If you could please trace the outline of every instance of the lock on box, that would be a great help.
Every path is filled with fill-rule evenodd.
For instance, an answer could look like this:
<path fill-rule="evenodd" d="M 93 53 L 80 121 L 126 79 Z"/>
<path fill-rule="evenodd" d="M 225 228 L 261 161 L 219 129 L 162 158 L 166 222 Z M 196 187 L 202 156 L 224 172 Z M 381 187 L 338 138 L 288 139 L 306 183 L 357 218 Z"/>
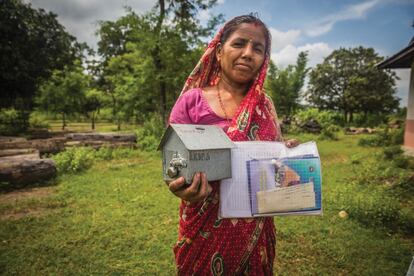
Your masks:
<path fill-rule="evenodd" d="M 231 148 L 236 147 L 233 143 L 219 126 L 210 125 L 171 124 L 167 129 L 164 134 L 159 145 L 158 150 L 162 150 L 163 160 L 163 177 L 166 182 L 183 176 L 188 184 L 191 183 L 193 177 L 196 172 L 205 172 L 207 176 L 207 181 L 214 181 L 232 177 L 231 167 Z"/>

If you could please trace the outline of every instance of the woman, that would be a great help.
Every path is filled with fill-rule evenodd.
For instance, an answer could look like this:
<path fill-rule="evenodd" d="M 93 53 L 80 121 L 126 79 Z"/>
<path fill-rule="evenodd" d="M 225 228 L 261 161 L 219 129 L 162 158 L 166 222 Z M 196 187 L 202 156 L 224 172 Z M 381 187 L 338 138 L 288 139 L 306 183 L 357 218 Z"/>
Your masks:
<path fill-rule="evenodd" d="M 210 124 L 219 125 L 233 141 L 260 140 L 281 140 L 281 134 L 277 123 L 275 110 L 271 100 L 264 94 L 263 87 L 270 55 L 270 33 L 264 23 L 253 15 L 237 16 L 225 24 L 223 28 L 209 44 L 207 49 L 186 82 L 181 95 L 174 106 L 170 116 L 170 123 L 189 124 Z M 179 238 L 174 248 L 177 266 L 178 275 L 229 275 L 246 273 L 250 275 L 271 275 L 275 253 L 275 231 L 272 218 L 238 219 L 218 219 L 219 182 L 208 183 L 205 173 L 196 173 L 191 184 L 188 187 L 182 177 L 169 183 L 169 190 L 182 199 L 180 207 Z M 297 141 L 287 141 L 287 146 L 295 146 Z"/>

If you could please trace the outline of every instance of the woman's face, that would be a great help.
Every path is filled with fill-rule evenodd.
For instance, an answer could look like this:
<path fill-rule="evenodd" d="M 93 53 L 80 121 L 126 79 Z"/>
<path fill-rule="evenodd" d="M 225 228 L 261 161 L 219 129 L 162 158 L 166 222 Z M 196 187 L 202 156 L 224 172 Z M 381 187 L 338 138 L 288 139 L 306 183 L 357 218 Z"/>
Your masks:
<path fill-rule="evenodd" d="M 225 43 L 218 48 L 217 53 L 217 58 L 220 64 L 222 72 L 222 78 L 230 82 L 233 82 L 237 84 L 247 84 L 255 78 L 263 63 L 265 58 L 266 44 L 265 33 L 263 27 L 259 25 L 250 23 L 242 23 L 229 37 Z"/>

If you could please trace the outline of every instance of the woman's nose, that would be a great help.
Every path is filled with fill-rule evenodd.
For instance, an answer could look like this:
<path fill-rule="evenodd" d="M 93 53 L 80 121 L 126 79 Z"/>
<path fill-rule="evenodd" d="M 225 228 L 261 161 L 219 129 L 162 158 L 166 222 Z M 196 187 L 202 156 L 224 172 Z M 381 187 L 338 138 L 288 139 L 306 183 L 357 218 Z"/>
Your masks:
<path fill-rule="evenodd" d="M 250 58 L 252 57 L 253 53 L 253 47 L 252 42 L 251 44 L 250 42 L 246 44 L 243 50 L 243 57 Z"/>

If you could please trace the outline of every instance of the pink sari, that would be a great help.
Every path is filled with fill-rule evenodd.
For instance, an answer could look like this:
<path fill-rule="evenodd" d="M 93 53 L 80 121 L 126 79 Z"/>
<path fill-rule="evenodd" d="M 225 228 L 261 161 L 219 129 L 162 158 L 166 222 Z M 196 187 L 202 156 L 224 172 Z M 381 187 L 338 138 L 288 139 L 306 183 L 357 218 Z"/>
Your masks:
<path fill-rule="evenodd" d="M 219 197 L 219 182 L 211 182 L 213 192 L 202 202 L 191 204 L 182 200 L 180 207 L 180 214 L 178 241 L 174 247 L 178 275 L 238 275 L 247 273 L 249 275 L 272 275 L 275 252 L 275 230 L 272 218 L 228 219 L 218 219 Z M 272 102 L 264 93 L 263 86 L 266 75 L 269 58 L 268 53 L 258 75 L 251 85 L 227 131 L 227 135 L 234 141 L 261 140 L 275 141 L 281 138 L 280 132 L 277 122 L 276 112 Z M 223 31 L 220 31 L 211 42 L 195 68 L 188 78 L 182 91 L 181 95 L 194 88 L 200 88 L 217 84 L 219 76 L 219 68 L 215 55 L 216 47 Z M 170 123 L 195 123 L 190 121 L 183 121 L 177 122 L 172 115 Z M 174 106 L 172 114 L 177 111 Z"/>

